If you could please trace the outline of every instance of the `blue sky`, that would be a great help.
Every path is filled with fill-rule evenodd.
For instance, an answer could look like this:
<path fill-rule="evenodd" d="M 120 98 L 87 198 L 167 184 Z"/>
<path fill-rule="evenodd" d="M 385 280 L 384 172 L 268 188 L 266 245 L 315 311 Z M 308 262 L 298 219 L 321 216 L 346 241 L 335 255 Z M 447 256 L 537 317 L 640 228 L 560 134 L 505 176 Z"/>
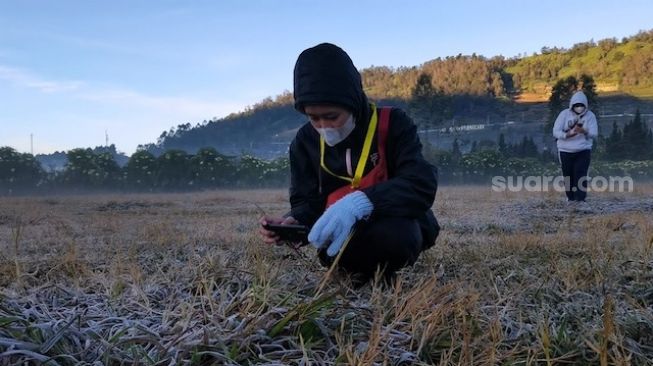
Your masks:
<path fill-rule="evenodd" d="M 22 152 L 30 152 L 30 134 L 34 134 L 34 154 L 104 145 L 106 131 L 120 151 L 131 155 L 139 144 L 154 142 L 163 131 L 182 123 L 195 123 L 236 112 L 263 99 L 292 89 L 292 70 L 297 56 L 303 49 L 325 41 L 335 43 L 346 49 L 359 69 L 379 64 L 396 67 L 418 65 L 433 58 L 475 53 L 486 56 L 502 55 L 508 57 L 539 51 L 544 46 L 570 47 L 575 43 L 612 37 L 622 38 L 653 27 L 653 1 L 602 1 L 584 2 L 562 1 L 387 1 L 383 0 L 263 1 L 76 0 L 0 0 L 0 146 L 10 146 Z"/>

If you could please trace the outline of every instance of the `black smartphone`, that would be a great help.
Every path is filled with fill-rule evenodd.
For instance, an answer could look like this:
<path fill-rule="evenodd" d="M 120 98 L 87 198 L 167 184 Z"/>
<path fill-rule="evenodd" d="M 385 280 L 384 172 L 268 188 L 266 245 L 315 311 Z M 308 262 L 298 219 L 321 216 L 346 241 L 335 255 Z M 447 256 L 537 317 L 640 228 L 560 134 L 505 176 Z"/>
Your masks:
<path fill-rule="evenodd" d="M 306 225 L 290 224 L 273 224 L 269 223 L 262 226 L 267 230 L 272 231 L 279 235 L 280 240 L 292 243 L 297 243 L 308 244 L 308 237 L 309 229 Z"/>

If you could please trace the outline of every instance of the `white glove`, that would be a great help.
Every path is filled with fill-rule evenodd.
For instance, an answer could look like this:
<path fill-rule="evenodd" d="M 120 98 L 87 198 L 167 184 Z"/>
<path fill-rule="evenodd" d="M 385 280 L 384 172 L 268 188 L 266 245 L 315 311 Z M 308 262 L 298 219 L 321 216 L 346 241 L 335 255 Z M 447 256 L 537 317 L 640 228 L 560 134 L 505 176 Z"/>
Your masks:
<path fill-rule="evenodd" d="M 330 242 L 327 252 L 327 256 L 333 256 L 337 254 L 347 238 L 356 222 L 361 219 L 370 215 L 373 209 L 373 205 L 364 193 L 360 191 L 356 191 L 346 195 L 337 201 L 326 210 L 313 226 L 308 236 L 309 242 L 318 249 Z"/>

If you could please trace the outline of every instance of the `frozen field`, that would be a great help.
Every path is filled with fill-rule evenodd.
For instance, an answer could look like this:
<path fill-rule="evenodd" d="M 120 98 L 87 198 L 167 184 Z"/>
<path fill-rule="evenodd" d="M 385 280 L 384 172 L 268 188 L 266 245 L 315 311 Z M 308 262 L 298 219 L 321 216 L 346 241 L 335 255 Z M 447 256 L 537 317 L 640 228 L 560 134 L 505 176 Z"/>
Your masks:
<path fill-rule="evenodd" d="M 443 229 L 435 247 L 422 255 L 416 265 L 403 271 L 392 287 L 369 286 L 353 291 L 342 276 L 331 277 L 319 295 L 314 295 L 327 270 L 320 267 L 311 246 L 296 252 L 287 247 L 271 247 L 260 243 L 256 234 L 259 206 L 269 213 L 283 213 L 288 207 L 285 190 L 221 191 L 187 194 L 113 195 L 0 198 L 0 366 L 29 361 L 51 365 L 94 364 L 223 364 L 318 365 L 327 364 L 450 365 L 543 364 L 649 364 L 653 357 L 653 186 L 637 186 L 633 193 L 589 195 L 592 212 L 575 212 L 563 201 L 561 193 L 499 193 L 480 187 L 440 187 L 434 209 Z"/>

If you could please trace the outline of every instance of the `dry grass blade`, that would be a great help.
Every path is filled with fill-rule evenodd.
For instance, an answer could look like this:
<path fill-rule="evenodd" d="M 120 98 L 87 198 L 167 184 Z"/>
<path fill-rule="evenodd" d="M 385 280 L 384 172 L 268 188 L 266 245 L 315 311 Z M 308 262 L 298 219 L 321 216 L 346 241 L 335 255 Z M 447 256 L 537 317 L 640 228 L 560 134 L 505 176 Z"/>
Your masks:
<path fill-rule="evenodd" d="M 348 235 L 346 239 L 338 253 L 330 266 L 328 270 L 323 277 L 318 286 L 315 293 L 314 298 L 317 298 L 321 293 L 325 286 L 331 278 L 333 273 L 337 267 L 342 255 L 346 249 L 350 241 L 354 234 L 354 229 Z"/>

